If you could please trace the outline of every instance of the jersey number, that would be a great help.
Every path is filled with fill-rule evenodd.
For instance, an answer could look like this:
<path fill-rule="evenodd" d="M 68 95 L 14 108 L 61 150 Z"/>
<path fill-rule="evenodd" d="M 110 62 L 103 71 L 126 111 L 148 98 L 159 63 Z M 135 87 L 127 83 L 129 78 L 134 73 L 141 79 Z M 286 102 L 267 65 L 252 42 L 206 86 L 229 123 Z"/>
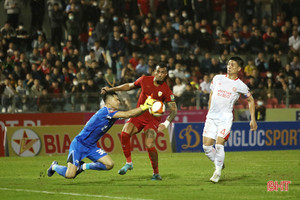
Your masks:
<path fill-rule="evenodd" d="M 225 129 L 223 129 L 220 133 L 223 135 L 225 135 Z"/>
<path fill-rule="evenodd" d="M 103 150 L 101 149 L 97 149 L 99 150 L 95 151 L 101 155 L 104 155 L 102 154 L 107 153 Z"/>

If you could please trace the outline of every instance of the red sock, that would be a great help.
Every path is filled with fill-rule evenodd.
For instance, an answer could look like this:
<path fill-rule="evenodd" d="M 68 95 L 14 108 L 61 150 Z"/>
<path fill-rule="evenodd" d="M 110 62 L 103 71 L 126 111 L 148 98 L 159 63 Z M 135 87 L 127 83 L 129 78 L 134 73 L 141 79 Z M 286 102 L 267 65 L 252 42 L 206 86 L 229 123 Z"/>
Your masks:
<path fill-rule="evenodd" d="M 159 173 L 158 166 L 158 155 L 157 151 L 155 147 L 154 147 L 147 149 L 149 156 L 152 166 L 153 170 L 154 173 L 157 174 Z"/>
<path fill-rule="evenodd" d="M 121 142 L 123 151 L 126 158 L 126 162 L 128 162 L 128 163 L 132 162 L 131 157 L 131 151 L 130 138 L 130 134 L 126 133 L 127 132 L 122 132 L 121 135 Z"/>

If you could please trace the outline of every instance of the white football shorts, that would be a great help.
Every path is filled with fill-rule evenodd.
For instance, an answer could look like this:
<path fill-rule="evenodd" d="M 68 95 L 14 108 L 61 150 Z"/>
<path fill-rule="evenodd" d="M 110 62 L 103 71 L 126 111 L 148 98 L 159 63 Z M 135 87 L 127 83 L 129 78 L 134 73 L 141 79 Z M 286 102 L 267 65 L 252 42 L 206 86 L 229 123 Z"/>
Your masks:
<path fill-rule="evenodd" d="M 218 136 L 219 137 L 223 138 L 227 141 L 229 137 L 231 129 L 232 123 L 232 121 L 226 122 L 217 120 L 209 119 L 210 118 L 206 119 L 205 125 L 203 131 L 203 136 L 216 140 Z"/>

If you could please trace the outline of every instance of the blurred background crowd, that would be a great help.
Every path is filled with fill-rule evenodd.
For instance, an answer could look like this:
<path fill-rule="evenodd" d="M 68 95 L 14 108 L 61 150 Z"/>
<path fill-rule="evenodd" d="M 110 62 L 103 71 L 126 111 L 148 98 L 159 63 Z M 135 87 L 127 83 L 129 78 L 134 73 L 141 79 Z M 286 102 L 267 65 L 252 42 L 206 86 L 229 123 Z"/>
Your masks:
<path fill-rule="evenodd" d="M 105 86 L 114 86 L 128 82 L 132 82 L 142 75 L 151 75 L 158 62 L 166 62 L 169 68 L 167 83 L 173 91 L 179 109 L 203 109 L 207 108 L 211 80 L 215 74 L 226 73 L 226 63 L 228 58 L 234 55 L 240 56 L 246 61 L 239 77 L 250 87 L 258 106 L 264 105 L 268 108 L 283 107 L 300 107 L 300 40 L 299 33 L 300 1 L 294 0 L 132 0 L 2 0 L 0 5 L 4 8 L 7 19 L 4 24 L 0 24 L 0 89 L 2 113 L 29 112 L 97 111 L 101 102 L 100 89 Z M 124 109 L 134 107 L 137 100 L 138 90 L 122 94 Z M 26 29 L 20 15 L 23 6 L 30 6 L 31 25 Z M 242 99 L 234 106 L 238 108 L 247 108 L 247 103 Z M 43 24 L 47 19 L 50 27 L 46 30 Z"/>

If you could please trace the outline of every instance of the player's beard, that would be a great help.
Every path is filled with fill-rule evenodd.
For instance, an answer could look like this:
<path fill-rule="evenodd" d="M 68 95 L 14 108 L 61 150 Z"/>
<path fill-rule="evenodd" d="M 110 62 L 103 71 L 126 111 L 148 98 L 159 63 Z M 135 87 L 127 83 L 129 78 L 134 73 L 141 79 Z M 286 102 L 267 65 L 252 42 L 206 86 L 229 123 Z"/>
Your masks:
<path fill-rule="evenodd" d="M 164 79 L 163 81 L 156 81 L 158 85 L 159 84 L 160 85 L 164 83 Z"/>
<path fill-rule="evenodd" d="M 162 80 L 158 80 L 157 78 L 154 78 L 154 81 L 158 84 L 160 85 L 164 83 L 166 78 Z"/>

